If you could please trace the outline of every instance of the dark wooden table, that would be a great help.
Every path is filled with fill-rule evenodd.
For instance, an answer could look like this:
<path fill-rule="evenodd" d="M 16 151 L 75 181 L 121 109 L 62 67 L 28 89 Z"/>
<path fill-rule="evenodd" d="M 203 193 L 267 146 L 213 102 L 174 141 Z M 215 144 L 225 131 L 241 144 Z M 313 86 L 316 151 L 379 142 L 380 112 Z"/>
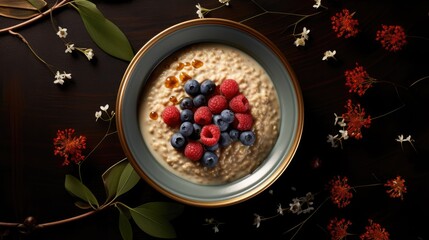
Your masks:
<path fill-rule="evenodd" d="M 378 223 L 388 231 L 391 239 L 429 239 L 427 228 L 429 213 L 429 130 L 427 117 L 429 94 L 429 78 L 411 87 L 406 87 L 429 74 L 429 2 L 424 0 L 398 1 L 355 1 L 321 0 L 326 8 L 313 9 L 314 1 L 256 0 L 232 0 L 231 5 L 209 13 L 206 17 L 217 17 L 240 21 L 259 14 L 264 14 L 243 23 L 262 33 L 279 47 L 293 67 L 302 89 L 305 107 L 304 130 L 299 148 L 291 164 L 280 178 L 268 189 L 252 199 L 232 206 L 219 208 L 203 208 L 186 206 L 183 214 L 173 222 L 179 239 L 199 238 L 216 239 L 240 236 L 244 239 L 290 239 L 294 232 L 284 233 L 289 229 L 307 218 L 309 214 L 296 215 L 289 212 L 269 220 L 262 221 L 259 229 L 253 225 L 254 213 L 264 217 L 275 216 L 278 203 L 287 209 L 293 198 L 304 196 L 307 192 L 320 193 L 314 200 L 314 208 L 319 207 L 326 195 L 325 185 L 335 176 L 346 176 L 351 186 L 377 184 L 399 176 L 406 180 L 407 192 L 402 199 L 388 197 L 384 186 L 354 188 L 350 205 L 341 209 L 329 202 L 323 205 L 302 227 L 294 239 L 330 239 L 327 224 L 332 217 L 344 218 L 353 222 L 348 231 L 354 235 L 346 239 L 358 239 L 370 219 Z M 29 25 L 13 30 L 23 35 L 42 59 L 60 69 L 72 72 L 73 80 L 63 88 L 53 84 L 54 77 L 44 64 L 37 60 L 26 45 L 17 37 L 6 32 L 0 33 L 0 193 L 0 223 L 22 223 L 27 216 L 34 216 L 39 224 L 66 219 L 86 212 L 74 206 L 74 200 L 64 189 L 64 174 L 78 174 L 76 165 L 62 166 L 62 160 L 53 154 L 53 139 L 59 129 L 74 128 L 78 134 L 87 136 L 87 153 L 101 140 L 107 128 L 107 123 L 95 120 L 94 113 L 107 103 L 114 111 L 118 88 L 128 62 L 111 57 L 102 51 L 94 44 L 86 31 L 78 14 L 74 9 L 67 7 L 54 12 L 53 16 L 58 25 L 68 28 L 68 39 L 79 45 L 94 48 L 95 58 L 90 62 L 82 55 L 65 54 L 63 44 L 52 29 L 48 16 Z M 163 29 L 186 20 L 197 18 L 195 0 L 132 0 L 124 1 L 107 0 L 95 2 L 102 13 L 123 31 L 136 51 Z M 14 228 L 0 227 L 0 239 L 120 239 L 117 221 L 118 215 L 115 209 L 108 209 L 86 218 L 35 231 L 27 235 L 21 234 Z M 344 114 L 347 98 L 358 102 L 373 119 L 370 128 L 362 128 L 363 138 L 359 140 L 351 139 L 343 141 L 343 148 L 333 148 L 326 142 L 328 134 L 336 134 L 339 128 L 334 125 L 334 113 Z M 110 166 L 125 157 L 117 136 L 113 133 L 104 140 L 82 167 L 87 184 L 98 195 L 104 195 L 100 175 Z M 344 71 L 354 68 L 356 62 L 365 67 L 369 74 L 376 79 L 405 86 L 395 88 L 391 83 L 377 83 L 361 97 L 349 92 L 345 85 Z M 374 39 L 382 24 L 403 26 L 407 35 L 407 44 L 398 52 L 388 52 Z M 360 32 L 355 38 L 338 38 L 332 29 L 331 17 L 345 7 L 355 13 L 354 18 L 358 19 Z M 124 198 L 131 206 L 153 201 L 172 201 L 141 181 Z M 300 18 L 272 12 L 310 14 L 322 12 L 297 24 L 297 34 L 305 27 L 311 30 L 306 46 L 295 47 L 290 25 Z M 222 223 L 217 234 L 204 223 L 210 217 Z M 134 225 L 134 239 L 153 239 Z M 395 140 L 400 134 L 412 136 L 414 148 L 407 142 L 400 143 Z M 326 50 L 336 50 L 336 60 L 321 61 Z M 199 1 L 206 9 L 220 6 L 217 0 Z M 0 28 L 11 26 L 20 21 L 2 18 Z M 403 105 L 402 109 L 380 118 L 375 118 Z"/>

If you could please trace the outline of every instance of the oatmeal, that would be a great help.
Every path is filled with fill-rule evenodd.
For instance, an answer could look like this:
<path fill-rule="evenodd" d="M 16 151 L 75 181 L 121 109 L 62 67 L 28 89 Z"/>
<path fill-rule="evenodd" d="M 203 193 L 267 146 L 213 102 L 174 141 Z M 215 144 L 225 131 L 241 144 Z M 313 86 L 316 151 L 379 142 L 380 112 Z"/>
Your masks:
<path fill-rule="evenodd" d="M 142 94 L 139 115 L 140 129 L 146 143 L 152 154 L 159 162 L 176 175 L 195 183 L 208 185 L 228 183 L 250 174 L 266 159 L 278 137 L 280 120 L 279 105 L 276 91 L 267 73 L 255 60 L 240 50 L 220 44 L 207 44 L 192 45 L 173 54 L 163 61 L 155 70 L 148 81 Z M 171 106 L 176 106 L 179 111 L 181 101 L 189 95 L 184 89 L 186 83 L 195 80 L 200 83 L 209 79 L 219 87 L 224 81 L 232 79 L 238 84 L 239 93 L 247 99 L 250 107 L 248 113 L 252 116 L 251 133 L 255 135 L 250 144 L 246 145 L 239 141 L 233 141 L 226 146 L 212 151 L 218 158 L 215 165 L 208 167 L 199 161 L 191 160 L 185 156 L 184 152 L 172 146 L 171 139 L 173 135 L 178 132 L 179 127 L 173 127 L 166 124 L 161 116 L 164 110 Z"/>

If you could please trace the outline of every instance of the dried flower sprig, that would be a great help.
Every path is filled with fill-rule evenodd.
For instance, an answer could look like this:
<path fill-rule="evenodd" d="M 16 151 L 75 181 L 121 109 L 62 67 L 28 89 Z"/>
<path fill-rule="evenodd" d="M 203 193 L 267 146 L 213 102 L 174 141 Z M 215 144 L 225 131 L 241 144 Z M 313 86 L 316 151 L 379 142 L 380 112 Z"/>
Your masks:
<path fill-rule="evenodd" d="M 353 37 L 357 35 L 359 31 L 358 28 L 359 23 L 358 20 L 353 18 L 355 14 L 355 12 L 351 13 L 348 9 L 343 9 L 342 11 L 337 13 L 333 16 L 331 18 L 332 28 L 337 34 L 338 38 L 342 37 L 347 38 Z"/>
<path fill-rule="evenodd" d="M 202 7 L 199 2 L 196 6 L 195 4 L 195 6 L 197 9 L 196 13 L 199 18 L 205 18 L 205 16 L 211 12 L 219 9 L 225 6 L 229 6 L 229 4 L 231 0 L 219 0 L 219 3 L 221 3 L 221 5 L 214 8 L 209 9 L 209 8 Z"/>
<path fill-rule="evenodd" d="M 362 240 L 375 240 L 373 239 L 380 240 L 387 240 L 391 239 L 388 237 L 390 236 L 389 232 L 387 232 L 385 228 L 384 228 L 379 224 L 375 222 L 371 219 L 368 220 L 369 224 L 365 228 L 366 231 L 361 235 L 358 237 Z"/>
<path fill-rule="evenodd" d="M 394 25 L 386 25 L 382 24 L 381 29 L 376 32 L 376 40 L 380 42 L 383 48 L 391 52 L 396 52 L 402 49 L 403 47 L 407 43 L 406 36 L 404 29 L 402 26 Z"/>
<path fill-rule="evenodd" d="M 352 235 L 349 233 L 348 232 L 348 227 L 353 224 L 352 223 L 350 220 L 347 220 L 343 218 L 339 219 L 336 217 L 332 219 L 331 219 L 328 224 L 327 229 L 329 232 L 332 240 L 340 240 L 345 239 L 348 235 Z"/>
<path fill-rule="evenodd" d="M 403 146 L 403 142 L 409 142 L 412 147 L 415 151 L 417 151 L 413 143 L 416 140 L 412 139 L 411 135 L 408 135 L 407 139 L 406 137 L 405 139 L 403 134 L 400 135 L 399 134 L 397 139 L 394 139 L 401 144 L 401 149 L 404 150 Z"/>

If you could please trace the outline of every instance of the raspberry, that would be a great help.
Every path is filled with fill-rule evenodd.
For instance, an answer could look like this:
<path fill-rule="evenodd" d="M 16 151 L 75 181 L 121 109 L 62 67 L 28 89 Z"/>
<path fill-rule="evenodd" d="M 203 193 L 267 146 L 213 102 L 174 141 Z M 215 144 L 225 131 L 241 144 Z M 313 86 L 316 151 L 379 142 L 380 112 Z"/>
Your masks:
<path fill-rule="evenodd" d="M 237 113 L 236 112 L 235 117 L 233 124 L 233 127 L 238 130 L 240 131 L 244 131 L 251 130 L 253 123 L 253 119 L 251 114 L 243 113 Z"/>
<path fill-rule="evenodd" d="M 228 107 L 228 103 L 226 98 L 224 96 L 220 95 L 215 95 L 209 99 L 208 102 L 208 106 L 209 108 L 213 114 L 220 114 L 222 111 Z"/>
<path fill-rule="evenodd" d="M 220 131 L 219 127 L 214 124 L 210 124 L 203 127 L 200 134 L 200 141 L 206 146 L 213 146 L 219 141 L 220 135 Z"/>
<path fill-rule="evenodd" d="M 220 86 L 220 90 L 221 94 L 225 96 L 227 100 L 231 99 L 239 93 L 239 86 L 237 82 L 235 80 L 231 79 L 227 79 L 223 81 Z"/>
<path fill-rule="evenodd" d="M 204 106 L 202 106 L 197 109 L 194 114 L 194 119 L 195 123 L 202 125 L 206 125 L 211 123 L 212 119 L 212 113 L 209 108 L 210 107 Z"/>
<path fill-rule="evenodd" d="M 245 113 L 250 109 L 250 105 L 248 99 L 242 94 L 240 94 L 231 99 L 229 103 L 229 108 L 235 113 Z"/>
<path fill-rule="evenodd" d="M 190 141 L 186 146 L 184 150 L 184 155 L 189 159 L 193 161 L 198 161 L 203 155 L 204 151 L 203 147 L 201 143 L 194 141 Z"/>
<path fill-rule="evenodd" d="M 180 116 L 180 111 L 174 106 L 167 106 L 163 111 L 161 115 L 162 118 L 165 124 L 166 123 L 168 126 L 173 127 L 174 127 L 180 124 L 181 123 Z"/>

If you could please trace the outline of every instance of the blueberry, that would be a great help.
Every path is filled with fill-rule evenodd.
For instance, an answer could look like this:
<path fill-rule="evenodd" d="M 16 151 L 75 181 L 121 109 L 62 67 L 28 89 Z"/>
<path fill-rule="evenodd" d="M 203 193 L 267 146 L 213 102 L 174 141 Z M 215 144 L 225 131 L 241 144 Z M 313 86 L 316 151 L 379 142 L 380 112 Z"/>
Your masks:
<path fill-rule="evenodd" d="M 190 136 L 193 132 L 194 128 L 193 130 L 193 124 L 191 122 L 185 121 L 187 122 L 183 122 L 180 127 L 180 130 L 179 130 L 182 135 L 186 137 Z"/>
<path fill-rule="evenodd" d="M 240 133 L 239 131 L 235 129 L 231 129 L 229 132 L 229 134 L 230 136 L 233 141 L 237 141 L 239 139 Z"/>
<path fill-rule="evenodd" d="M 200 139 L 201 127 L 199 124 L 193 123 L 193 134 L 192 132 L 191 136 L 189 136 L 191 139 L 196 140 Z"/>
<path fill-rule="evenodd" d="M 179 149 L 183 148 L 186 144 L 186 138 L 180 133 L 174 133 L 171 138 L 170 141 L 171 144 L 174 148 Z"/>
<path fill-rule="evenodd" d="M 188 109 L 185 109 L 180 112 L 180 118 L 182 122 L 184 122 L 189 121 L 189 122 L 193 121 L 194 117 L 194 112 L 193 114 L 192 110 Z"/>
<path fill-rule="evenodd" d="M 214 114 L 213 119 L 214 124 L 218 126 L 221 132 L 226 131 L 228 129 L 229 125 L 229 124 L 222 119 L 221 115 L 215 115 Z"/>
<path fill-rule="evenodd" d="M 230 133 L 224 132 L 222 132 L 219 140 L 219 146 L 221 147 L 225 147 L 231 144 L 232 142 L 232 140 L 229 134 Z"/>
<path fill-rule="evenodd" d="M 206 79 L 201 83 L 200 90 L 202 94 L 207 95 L 208 95 L 214 92 L 216 88 L 216 86 L 214 82 L 212 80 Z"/>
<path fill-rule="evenodd" d="M 192 109 L 193 107 L 193 101 L 192 99 L 188 97 L 184 97 L 180 102 L 180 108 L 183 109 Z"/>
<path fill-rule="evenodd" d="M 234 114 L 231 110 L 227 109 L 225 109 L 220 113 L 222 114 L 220 114 L 223 120 L 224 121 L 229 124 L 233 122 L 234 120 Z"/>
<path fill-rule="evenodd" d="M 194 107 L 198 107 L 202 106 L 207 105 L 207 101 L 205 96 L 203 94 L 199 94 L 193 98 L 193 103 Z"/>
<path fill-rule="evenodd" d="M 216 166 L 218 162 L 218 156 L 214 153 L 210 151 L 206 151 L 203 156 L 201 160 L 202 165 L 209 168 L 212 168 Z"/>
<path fill-rule="evenodd" d="M 184 86 L 185 90 L 186 93 L 191 96 L 195 96 L 199 94 L 200 92 L 200 85 L 198 81 L 194 79 L 191 79 L 186 82 Z"/>
<path fill-rule="evenodd" d="M 245 131 L 240 134 L 240 140 L 242 144 L 248 146 L 253 145 L 253 144 L 255 141 L 255 134 L 251 131 Z"/>
<path fill-rule="evenodd" d="M 217 142 L 215 145 L 211 146 L 207 146 L 205 147 L 207 151 L 212 151 L 213 152 L 219 148 L 219 144 Z"/>

